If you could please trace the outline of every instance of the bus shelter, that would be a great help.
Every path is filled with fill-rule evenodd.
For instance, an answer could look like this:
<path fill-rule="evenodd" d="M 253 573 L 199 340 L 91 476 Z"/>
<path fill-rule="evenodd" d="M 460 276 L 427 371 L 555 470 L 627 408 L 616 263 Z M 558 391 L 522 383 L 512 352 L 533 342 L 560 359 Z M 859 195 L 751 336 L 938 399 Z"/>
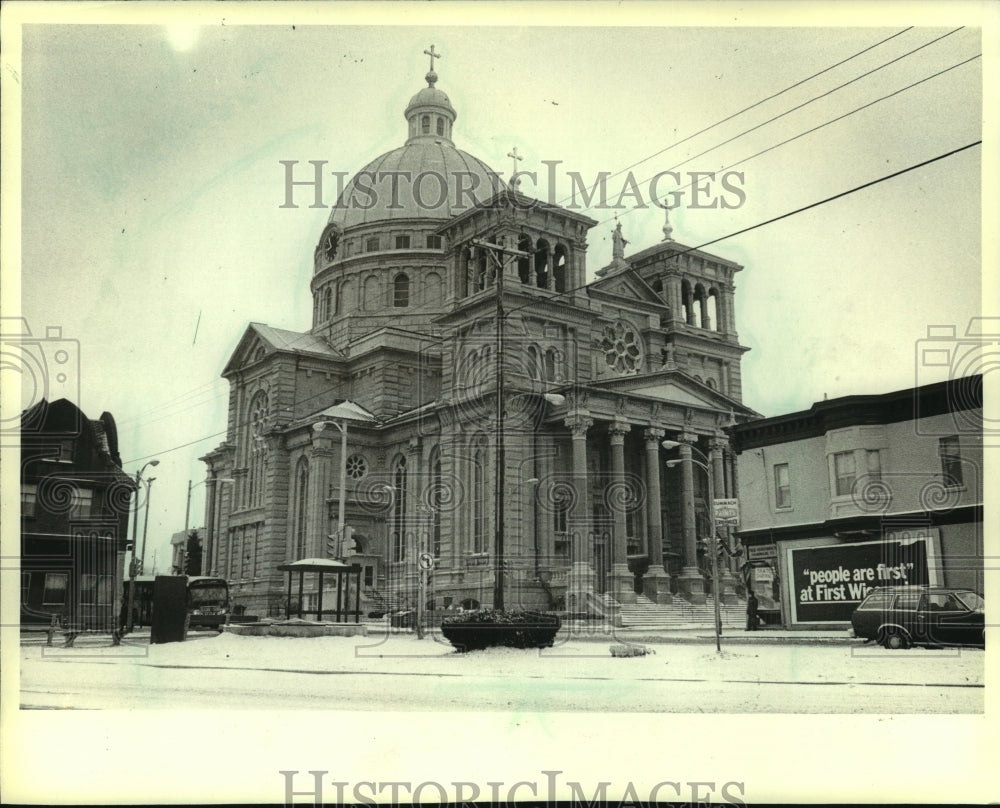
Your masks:
<path fill-rule="evenodd" d="M 335 622 L 349 622 L 350 598 L 353 593 L 355 622 L 360 622 L 360 578 L 362 567 L 357 564 L 348 564 L 342 561 L 319 558 L 307 558 L 281 565 L 276 569 L 288 573 L 288 589 L 286 605 L 286 619 L 290 619 L 291 613 L 292 591 L 294 574 L 298 572 L 298 617 L 302 618 L 304 613 L 303 604 L 304 581 L 306 573 L 316 573 L 318 577 L 318 588 L 316 617 L 318 621 L 323 622 L 323 576 L 336 575 L 336 599 Z"/>

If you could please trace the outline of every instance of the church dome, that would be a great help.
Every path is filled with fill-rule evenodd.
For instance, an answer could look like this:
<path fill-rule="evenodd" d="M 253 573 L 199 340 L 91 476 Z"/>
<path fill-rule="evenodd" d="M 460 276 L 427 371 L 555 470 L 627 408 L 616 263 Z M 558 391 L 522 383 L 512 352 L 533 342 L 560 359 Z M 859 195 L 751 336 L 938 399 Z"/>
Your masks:
<path fill-rule="evenodd" d="M 506 187 L 500 177 L 483 161 L 455 147 L 451 136 L 457 114 L 447 95 L 435 86 L 438 77 L 433 68 L 433 60 L 439 57 L 432 49 L 426 52 L 431 58 L 431 69 L 424 78 L 429 83 L 411 98 L 404 112 L 408 125 L 408 137 L 404 145 L 375 158 L 350 180 L 331 212 L 329 222 L 341 229 L 387 221 L 419 218 L 445 221 L 487 200 Z"/>

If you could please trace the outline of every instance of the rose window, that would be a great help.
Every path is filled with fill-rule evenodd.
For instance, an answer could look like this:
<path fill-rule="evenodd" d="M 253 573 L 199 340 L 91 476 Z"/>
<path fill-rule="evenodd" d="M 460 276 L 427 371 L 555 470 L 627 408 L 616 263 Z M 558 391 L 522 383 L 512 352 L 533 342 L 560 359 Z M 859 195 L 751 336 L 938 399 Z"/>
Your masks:
<path fill-rule="evenodd" d="M 359 480 L 365 477 L 368 470 L 368 465 L 363 455 L 355 454 L 348 457 L 346 461 L 346 472 L 349 477 L 354 480 Z"/>
<path fill-rule="evenodd" d="M 637 373 L 641 369 L 643 355 L 640 338 L 633 327 L 625 322 L 620 321 L 605 328 L 601 341 L 601 346 L 607 365 L 616 372 L 624 375 Z"/>

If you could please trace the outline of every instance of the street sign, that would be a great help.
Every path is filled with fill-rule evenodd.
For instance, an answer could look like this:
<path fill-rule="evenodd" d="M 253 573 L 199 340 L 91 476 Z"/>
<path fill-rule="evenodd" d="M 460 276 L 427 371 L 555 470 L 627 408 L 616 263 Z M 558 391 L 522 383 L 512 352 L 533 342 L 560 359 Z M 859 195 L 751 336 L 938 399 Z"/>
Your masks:
<path fill-rule="evenodd" d="M 714 500 L 714 509 L 715 521 L 718 526 L 731 526 L 735 527 L 739 525 L 739 507 L 737 499 L 717 499 Z"/>
<path fill-rule="evenodd" d="M 752 561 L 759 560 L 777 560 L 777 549 L 775 544 L 764 544 L 762 545 L 746 545 L 747 553 L 747 558 Z"/>
<path fill-rule="evenodd" d="M 419 554 L 417 561 L 419 568 L 424 571 L 429 571 L 433 569 L 434 565 L 434 560 L 432 555 L 426 551 Z"/>

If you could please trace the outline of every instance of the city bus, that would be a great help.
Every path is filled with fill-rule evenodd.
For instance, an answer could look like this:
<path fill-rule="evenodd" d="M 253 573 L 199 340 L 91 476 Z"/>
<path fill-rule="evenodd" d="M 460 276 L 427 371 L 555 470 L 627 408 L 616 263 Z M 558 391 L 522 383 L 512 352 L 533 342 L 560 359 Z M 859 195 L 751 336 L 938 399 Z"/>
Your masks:
<path fill-rule="evenodd" d="M 184 576 L 187 580 L 186 608 L 189 628 L 219 628 L 227 622 L 230 614 L 230 603 L 228 583 L 224 578 L 204 576 Z M 152 625 L 153 607 L 153 594 L 155 575 L 138 575 L 135 580 L 135 594 L 132 606 L 135 626 L 148 626 Z M 127 617 L 130 580 L 126 579 L 124 583 L 121 616 L 123 625 L 127 625 Z"/>

